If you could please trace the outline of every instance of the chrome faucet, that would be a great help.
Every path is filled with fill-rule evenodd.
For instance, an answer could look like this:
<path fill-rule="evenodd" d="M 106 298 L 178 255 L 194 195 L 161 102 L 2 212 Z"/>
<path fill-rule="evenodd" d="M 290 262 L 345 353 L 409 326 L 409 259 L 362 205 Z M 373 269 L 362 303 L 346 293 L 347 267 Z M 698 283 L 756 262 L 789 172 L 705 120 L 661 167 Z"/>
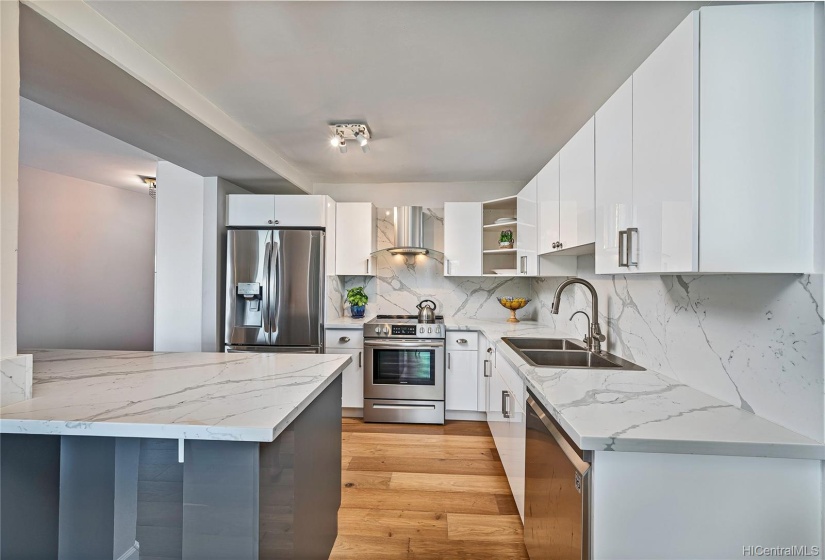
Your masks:
<path fill-rule="evenodd" d="M 589 334 L 585 339 L 590 351 L 596 353 L 601 353 L 601 342 L 605 342 L 606 338 L 602 333 L 598 321 L 598 296 L 593 285 L 584 279 L 575 278 L 569 278 L 561 283 L 556 290 L 551 307 L 551 313 L 559 314 L 560 300 L 563 291 L 569 286 L 573 284 L 580 284 L 586 287 L 590 291 L 592 307 L 589 324 Z"/>

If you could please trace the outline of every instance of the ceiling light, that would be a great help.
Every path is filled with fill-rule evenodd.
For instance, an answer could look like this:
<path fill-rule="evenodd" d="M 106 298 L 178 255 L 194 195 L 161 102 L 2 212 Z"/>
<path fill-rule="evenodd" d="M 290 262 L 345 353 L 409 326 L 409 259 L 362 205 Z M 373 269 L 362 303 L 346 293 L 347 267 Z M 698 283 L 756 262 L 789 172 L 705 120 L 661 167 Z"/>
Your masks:
<path fill-rule="evenodd" d="M 336 135 L 334 135 L 334 136 L 330 138 L 330 142 L 333 147 L 338 147 L 340 142 L 340 137 Z"/>
<path fill-rule="evenodd" d="M 156 191 L 157 187 L 156 178 L 148 176 L 142 176 L 140 175 L 138 176 L 149 189 L 149 193 L 151 198 L 156 199 Z"/>
<path fill-rule="evenodd" d="M 359 131 L 355 134 L 355 138 L 358 142 L 363 152 L 366 154 L 369 150 L 368 140 L 364 134 Z"/>
<path fill-rule="evenodd" d="M 333 135 L 331 142 L 339 147 L 340 153 L 346 153 L 346 140 L 356 140 L 365 154 L 370 151 L 369 140 L 371 137 L 371 133 L 366 123 L 343 123 L 339 124 L 331 124 L 330 128 Z"/>

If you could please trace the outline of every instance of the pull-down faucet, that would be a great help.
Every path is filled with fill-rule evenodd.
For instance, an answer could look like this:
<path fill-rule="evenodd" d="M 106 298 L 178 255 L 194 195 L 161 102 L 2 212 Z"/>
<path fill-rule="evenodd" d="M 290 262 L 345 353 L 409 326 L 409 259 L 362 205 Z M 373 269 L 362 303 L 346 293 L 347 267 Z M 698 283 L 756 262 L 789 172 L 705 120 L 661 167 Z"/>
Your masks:
<path fill-rule="evenodd" d="M 586 287 L 590 291 L 592 307 L 590 317 L 589 334 L 585 339 L 590 351 L 596 353 L 601 353 L 601 343 L 607 339 L 601 332 L 598 320 L 598 296 L 595 289 L 592 284 L 583 279 L 574 277 L 566 280 L 560 284 L 555 292 L 551 308 L 551 313 L 559 314 L 560 300 L 563 291 L 569 286 L 573 284 L 580 284 Z"/>

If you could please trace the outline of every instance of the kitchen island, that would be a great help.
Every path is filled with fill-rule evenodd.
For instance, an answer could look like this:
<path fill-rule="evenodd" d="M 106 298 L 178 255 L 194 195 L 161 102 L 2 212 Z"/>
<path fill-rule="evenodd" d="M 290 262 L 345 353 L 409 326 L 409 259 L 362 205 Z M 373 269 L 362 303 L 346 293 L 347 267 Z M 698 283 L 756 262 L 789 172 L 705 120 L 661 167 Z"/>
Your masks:
<path fill-rule="evenodd" d="M 138 558 L 135 537 L 138 465 L 142 438 L 177 441 L 178 461 L 183 463 L 181 548 L 183 558 L 244 559 L 326 557 L 335 540 L 340 499 L 341 393 L 340 374 L 352 359 L 341 355 L 174 353 L 60 350 L 34 351 L 33 399 L 0 408 L 0 513 L 3 517 L 0 558 L 117 559 Z"/>

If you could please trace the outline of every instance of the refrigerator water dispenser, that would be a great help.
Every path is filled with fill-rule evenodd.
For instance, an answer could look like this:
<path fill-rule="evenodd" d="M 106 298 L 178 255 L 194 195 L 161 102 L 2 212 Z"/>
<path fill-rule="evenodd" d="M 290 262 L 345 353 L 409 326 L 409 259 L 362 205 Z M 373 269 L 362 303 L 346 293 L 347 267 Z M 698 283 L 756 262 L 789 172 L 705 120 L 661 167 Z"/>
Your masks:
<path fill-rule="evenodd" d="M 238 283 L 236 286 L 236 296 L 238 300 L 235 308 L 241 312 L 236 315 L 236 326 L 247 327 L 260 327 L 262 323 L 262 285 L 256 282 Z"/>

